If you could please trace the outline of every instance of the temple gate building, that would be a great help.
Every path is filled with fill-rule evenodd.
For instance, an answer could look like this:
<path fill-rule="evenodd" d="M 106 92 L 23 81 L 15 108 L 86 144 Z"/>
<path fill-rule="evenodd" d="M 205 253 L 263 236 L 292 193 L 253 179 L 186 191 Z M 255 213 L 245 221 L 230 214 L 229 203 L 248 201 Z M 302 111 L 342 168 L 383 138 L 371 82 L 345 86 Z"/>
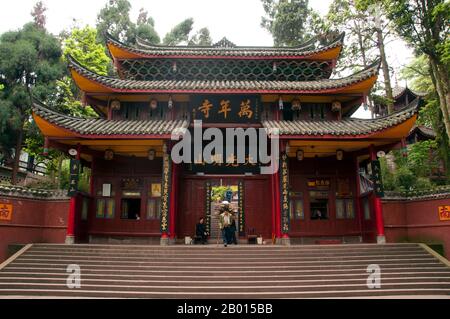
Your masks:
<path fill-rule="evenodd" d="M 215 238 L 216 224 L 212 195 L 217 186 L 229 186 L 230 198 L 236 205 L 239 236 L 241 240 L 260 235 L 267 243 L 285 242 L 312 243 L 320 241 L 359 242 L 384 242 L 384 228 L 380 196 L 382 196 L 377 155 L 396 147 L 406 137 L 416 121 L 418 100 L 409 101 L 407 106 L 392 114 L 371 119 L 356 119 L 350 117 L 365 101 L 377 78 L 379 61 L 365 69 L 344 78 L 330 78 L 342 50 L 344 35 L 329 42 L 318 46 L 314 39 L 298 47 L 239 47 L 225 39 L 210 47 L 153 45 L 139 39 L 137 47 L 130 47 L 109 36 L 107 45 L 120 78 L 97 75 L 70 57 L 69 66 L 73 79 L 83 94 L 83 101 L 99 113 L 99 118 L 77 118 L 57 113 L 38 102 L 34 103 L 33 116 L 46 141 L 46 148 L 57 148 L 73 155 L 72 168 L 74 186 L 80 164 L 91 168 L 92 172 L 89 194 L 79 193 L 73 186 L 67 237 L 68 242 L 98 242 L 115 239 L 174 242 L 193 235 L 199 218 L 205 215 L 208 227 Z M 193 130 L 194 120 L 202 120 L 204 128 L 260 128 L 279 132 L 280 168 L 276 174 L 260 174 L 259 165 L 249 161 L 243 164 L 212 163 L 176 164 L 170 158 L 173 130 Z"/>

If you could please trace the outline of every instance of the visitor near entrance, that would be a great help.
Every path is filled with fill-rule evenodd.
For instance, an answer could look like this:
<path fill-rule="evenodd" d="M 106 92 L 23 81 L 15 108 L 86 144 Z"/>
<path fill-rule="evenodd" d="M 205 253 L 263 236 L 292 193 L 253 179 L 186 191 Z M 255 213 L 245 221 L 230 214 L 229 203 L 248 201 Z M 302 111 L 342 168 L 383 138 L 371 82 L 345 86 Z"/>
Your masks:
<path fill-rule="evenodd" d="M 224 246 L 226 247 L 228 246 L 226 245 L 231 243 L 231 231 L 232 211 L 227 200 L 222 202 L 222 206 L 220 209 L 220 213 L 219 228 L 221 229 Z"/>
<path fill-rule="evenodd" d="M 236 230 L 237 232 L 236 221 L 236 216 L 234 215 L 232 215 L 231 219 L 231 223 L 229 229 L 230 227 L 230 244 L 234 244 L 237 245 Z"/>
<path fill-rule="evenodd" d="M 206 244 L 207 242 L 207 238 L 209 235 L 209 234 L 206 230 L 206 226 L 204 222 L 204 217 L 200 218 L 199 222 L 196 226 L 196 237 L 200 238 L 200 240 L 202 244 Z"/>

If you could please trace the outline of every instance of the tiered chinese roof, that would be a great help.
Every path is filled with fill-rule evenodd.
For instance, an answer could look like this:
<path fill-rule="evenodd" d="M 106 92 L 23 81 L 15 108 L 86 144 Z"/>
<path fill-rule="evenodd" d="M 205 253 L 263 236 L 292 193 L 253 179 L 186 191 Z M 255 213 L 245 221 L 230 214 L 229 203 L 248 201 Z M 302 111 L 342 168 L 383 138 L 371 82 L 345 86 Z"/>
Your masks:
<path fill-rule="evenodd" d="M 171 132 L 176 129 L 182 130 L 188 128 L 189 122 L 182 120 L 175 121 L 165 120 L 124 120 L 112 121 L 99 118 L 88 119 L 64 115 L 51 110 L 36 101 L 33 106 L 34 117 L 38 125 L 43 132 L 58 136 L 54 130 L 55 126 L 61 130 L 61 137 L 71 136 L 112 138 L 120 136 L 131 136 L 140 137 L 144 136 L 158 138 L 170 136 Z M 397 129 L 405 123 L 405 131 L 409 131 L 417 115 L 417 103 L 412 103 L 407 109 L 387 116 L 374 119 L 358 119 L 348 118 L 341 120 L 307 120 L 285 121 L 263 121 L 262 125 L 270 131 L 278 129 L 281 136 L 294 136 L 299 135 L 307 137 L 322 136 L 327 136 L 361 138 L 373 137 L 379 134 L 388 133 L 389 129 L 397 128 L 389 137 L 394 138 L 402 137 L 403 132 Z M 50 127 L 52 132 L 48 131 Z"/>
<path fill-rule="evenodd" d="M 326 79 L 311 81 L 252 81 L 224 80 L 220 81 L 216 80 L 168 80 L 142 81 L 123 79 L 99 75 L 83 67 L 72 58 L 69 58 L 69 67 L 76 82 L 82 91 L 93 93 L 220 93 L 231 94 L 235 93 L 258 94 L 268 94 L 272 93 L 279 94 L 338 93 L 354 93 L 370 89 L 376 80 L 379 67 L 379 61 L 377 61 L 365 69 L 347 77 L 339 79 Z"/>
<path fill-rule="evenodd" d="M 112 116 L 111 101 L 147 103 L 152 99 L 159 101 L 190 102 L 200 95 L 258 95 L 263 103 L 273 103 L 275 108 L 281 95 L 286 102 L 296 99 L 309 104 L 341 102 L 340 114 L 345 115 L 362 103 L 377 79 L 380 62 L 376 61 L 363 70 L 342 78 L 333 78 L 332 73 L 342 49 L 344 33 L 327 43 L 319 45 L 316 38 L 296 47 L 239 47 L 224 38 L 213 46 L 171 46 L 155 45 L 138 38 L 137 47 L 130 47 L 111 37 L 107 38 L 107 45 L 119 77 L 99 75 L 84 67 L 73 58 L 68 58 L 71 75 L 83 94 L 85 101 L 107 118 L 83 119 L 60 114 L 51 110 L 38 102 L 33 105 L 33 117 L 45 136 L 50 137 L 56 143 L 67 145 L 83 145 L 94 151 L 103 151 L 109 147 L 119 154 L 145 156 L 150 146 L 161 153 L 164 142 L 175 129 L 184 130 L 190 126 L 187 120 L 143 120 L 119 119 Z M 395 143 L 408 134 L 417 116 L 417 103 L 413 102 L 406 109 L 384 117 L 368 120 L 335 117 L 328 119 L 282 121 L 265 121 L 254 125 L 267 128 L 270 132 L 278 128 L 281 138 L 287 138 L 292 149 L 299 148 L 306 149 L 305 156 L 316 154 L 330 155 L 338 148 L 348 151 L 353 151 L 373 145 L 388 145 Z M 315 146 L 315 151 L 307 151 Z M 315 140 L 313 147 L 310 140 Z"/>
<path fill-rule="evenodd" d="M 171 133 L 177 129 L 182 130 L 188 127 L 189 123 L 184 120 L 121 120 L 113 121 L 102 118 L 84 118 L 65 115 L 52 110 L 38 102 L 34 102 L 33 107 L 34 118 L 41 131 L 55 137 L 91 137 L 116 138 L 120 136 L 135 136 L 158 139 L 163 138 L 170 138 Z M 56 129 L 55 128 L 59 129 L 59 133 Z"/>
<path fill-rule="evenodd" d="M 328 121 L 322 120 L 305 120 L 283 121 L 264 121 L 263 125 L 270 130 L 279 129 L 279 135 L 285 135 L 290 136 L 294 135 L 313 136 L 338 136 L 365 137 L 379 133 L 384 133 L 388 130 L 399 125 L 403 124 L 408 121 L 415 120 L 417 113 L 417 100 L 410 104 L 409 107 L 399 112 L 394 113 L 388 116 L 381 117 L 374 119 L 345 118 L 341 120 Z"/>
<path fill-rule="evenodd" d="M 130 59 L 153 58 L 160 58 L 164 57 L 171 58 L 212 58 L 246 58 L 251 59 L 260 58 L 283 59 L 289 58 L 296 59 L 331 60 L 337 58 L 341 51 L 343 46 L 344 34 L 342 33 L 328 44 L 315 48 L 314 41 L 310 41 L 295 47 L 252 47 L 236 46 L 225 38 L 212 46 L 170 46 L 149 44 L 142 40 L 138 41 L 139 48 L 134 48 L 124 44 L 108 35 L 107 45 L 114 59 Z"/>

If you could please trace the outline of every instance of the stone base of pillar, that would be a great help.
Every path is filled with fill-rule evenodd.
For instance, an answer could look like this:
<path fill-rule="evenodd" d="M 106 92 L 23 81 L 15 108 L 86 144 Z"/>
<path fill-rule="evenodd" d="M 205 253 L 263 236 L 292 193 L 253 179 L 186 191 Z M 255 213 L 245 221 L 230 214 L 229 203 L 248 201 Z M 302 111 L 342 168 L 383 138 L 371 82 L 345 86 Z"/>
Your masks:
<path fill-rule="evenodd" d="M 70 235 L 66 236 L 65 240 L 65 244 L 71 245 L 75 243 L 75 239 L 74 236 L 68 236 Z"/>
<path fill-rule="evenodd" d="M 288 237 L 284 237 L 282 238 L 277 238 L 276 240 L 276 244 L 278 245 L 289 246 L 291 245 L 290 238 Z"/>
<path fill-rule="evenodd" d="M 377 238 L 377 244 L 385 244 L 386 242 L 386 237 L 383 235 L 378 235 Z"/>
<path fill-rule="evenodd" d="M 163 246 L 168 246 L 170 243 L 170 238 L 166 237 L 161 237 L 160 241 L 160 245 Z"/>

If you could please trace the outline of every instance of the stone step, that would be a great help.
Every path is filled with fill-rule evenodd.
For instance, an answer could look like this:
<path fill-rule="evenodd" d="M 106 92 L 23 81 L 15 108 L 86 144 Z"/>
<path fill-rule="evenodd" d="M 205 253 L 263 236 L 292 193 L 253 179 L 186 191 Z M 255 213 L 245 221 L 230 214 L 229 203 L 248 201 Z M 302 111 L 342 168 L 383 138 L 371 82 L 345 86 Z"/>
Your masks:
<path fill-rule="evenodd" d="M 347 274 L 353 274 L 364 273 L 367 277 L 366 267 L 355 268 L 352 266 L 344 267 L 342 266 L 338 268 L 334 267 L 323 268 L 313 267 L 297 269 L 280 269 L 274 270 L 273 268 L 267 269 L 239 269 L 239 268 L 227 270 L 227 276 L 232 277 L 246 276 L 250 277 L 259 276 L 269 277 L 290 275 L 295 276 L 313 275 L 318 277 L 323 276 L 329 276 Z M 201 270 L 189 268 L 165 269 L 139 269 L 111 267 L 107 269 L 100 267 L 82 267 L 83 274 L 104 275 L 115 275 L 124 274 L 132 276 L 137 276 L 146 275 L 168 277 L 177 276 L 212 277 L 221 276 L 219 272 L 215 269 L 203 269 Z M 416 265 L 386 266 L 382 266 L 382 271 L 392 273 L 426 272 L 440 272 L 447 271 L 449 269 L 439 264 L 434 264 L 420 267 Z M 33 273 L 53 273 L 58 272 L 67 274 L 66 267 L 22 267 L 10 266 L 2 270 L 2 273 L 24 272 Z"/>
<path fill-rule="evenodd" d="M 355 278 L 324 278 L 302 279 L 294 279 L 284 280 L 280 279 L 274 280 L 249 280 L 245 277 L 238 280 L 228 280 L 228 278 L 221 279 L 203 278 L 205 280 L 199 280 L 191 278 L 189 279 L 174 280 L 173 278 L 161 279 L 148 279 L 112 278 L 106 279 L 99 276 L 96 278 L 82 276 L 82 280 L 83 284 L 98 285 L 120 285 L 128 286 L 133 285 L 154 287 L 168 286 L 212 287 L 222 286 L 251 287 L 282 286 L 302 285 L 305 284 L 317 286 L 328 284 L 347 286 L 358 285 L 367 283 L 367 274 L 365 277 Z M 445 276 L 430 276 L 400 277 L 382 277 L 381 284 L 401 284 L 406 283 L 410 284 L 437 283 L 446 285 L 443 280 L 449 281 L 450 275 Z M 0 285 L 14 284 L 25 281 L 34 284 L 66 284 L 67 278 L 67 273 L 66 276 L 32 277 L 28 276 L 8 277 L 0 277 Z"/>
<path fill-rule="evenodd" d="M 356 269 L 349 273 L 336 272 L 324 273 L 288 273 L 284 274 L 280 273 L 272 273 L 270 277 L 265 274 L 244 274 L 237 273 L 225 275 L 221 275 L 216 273 L 208 273 L 203 275 L 181 274 L 142 274 L 116 273 L 112 274 L 96 272 L 95 271 L 83 270 L 82 275 L 83 279 L 119 280 L 132 280 L 130 281 L 147 280 L 182 281 L 210 281 L 214 280 L 221 281 L 281 281 L 285 280 L 289 281 L 302 280 L 330 280 L 367 279 L 367 273 L 360 269 Z M 388 272 L 383 271 L 382 278 L 407 278 L 411 279 L 418 278 L 432 278 L 449 279 L 450 275 L 450 270 L 432 271 L 427 270 L 419 271 L 391 270 Z M 0 273 L 0 280 L 11 278 L 23 279 L 44 278 L 60 278 L 67 279 L 68 272 L 55 270 L 52 272 L 43 272 L 35 273 L 14 271 L 4 272 Z"/>
<path fill-rule="evenodd" d="M 139 262 L 151 261 L 157 258 L 161 262 L 182 262 L 187 263 L 192 262 L 196 263 L 231 262 L 251 262 L 266 261 L 270 258 L 263 256 L 247 256 L 243 255 L 237 256 L 188 256 L 168 256 L 160 255 L 162 256 L 148 255 L 144 256 L 126 255 L 122 256 L 112 255 L 94 255 L 80 254 L 76 255 L 72 254 L 59 255 L 55 254 L 50 255 L 46 254 L 26 254 L 17 259 L 21 261 L 28 260 L 56 260 L 60 261 L 71 260 L 86 260 L 93 261 L 97 260 L 113 262 L 114 261 L 141 261 Z M 433 259 L 433 257 L 423 253 L 419 254 L 401 254 L 383 255 L 379 254 L 369 255 L 350 255 L 346 256 L 338 255 L 329 255 L 323 256 L 319 255 L 313 256 L 283 256 L 283 262 L 320 261 L 337 261 L 345 259 L 348 260 L 353 260 L 396 259 L 415 259 L 420 258 Z"/>
<path fill-rule="evenodd" d="M 31 247 L 0 271 L 0 296 L 66 297 L 71 298 L 87 297 L 176 298 L 293 298 L 386 296 L 397 295 L 450 295 L 450 268 L 417 244 L 373 245 L 361 244 L 351 245 L 297 246 L 282 247 L 278 246 L 235 246 L 228 248 L 208 245 L 199 247 L 185 246 L 83 245 L 63 245 L 39 244 Z M 81 289 L 69 289 L 66 282 L 68 274 L 66 270 L 69 263 L 81 266 Z M 368 289 L 367 284 L 368 264 L 378 264 L 381 269 L 381 289 Z"/>
<path fill-rule="evenodd" d="M 331 290 L 335 291 L 339 291 L 352 289 L 357 290 L 371 290 L 365 282 L 350 284 L 332 283 L 300 284 L 273 285 L 269 284 L 250 287 L 246 285 L 216 285 L 212 286 L 204 285 L 173 285 L 169 284 L 157 285 L 148 285 L 136 283 L 127 285 L 107 284 L 92 284 L 82 282 L 82 290 L 96 291 L 109 290 L 107 291 L 117 290 L 123 292 L 144 293 L 165 292 L 190 294 L 199 292 L 211 294 L 232 293 L 263 293 L 267 292 L 276 293 L 296 292 L 327 291 Z M 406 282 L 382 283 L 383 289 L 445 289 L 450 291 L 450 282 Z M 52 283 L 34 283 L 30 282 L 12 283 L 4 283 L 0 282 L 0 289 L 8 288 L 12 290 L 19 289 L 25 290 L 30 289 L 48 290 L 52 289 L 71 290 L 67 286 L 66 282 Z"/>

